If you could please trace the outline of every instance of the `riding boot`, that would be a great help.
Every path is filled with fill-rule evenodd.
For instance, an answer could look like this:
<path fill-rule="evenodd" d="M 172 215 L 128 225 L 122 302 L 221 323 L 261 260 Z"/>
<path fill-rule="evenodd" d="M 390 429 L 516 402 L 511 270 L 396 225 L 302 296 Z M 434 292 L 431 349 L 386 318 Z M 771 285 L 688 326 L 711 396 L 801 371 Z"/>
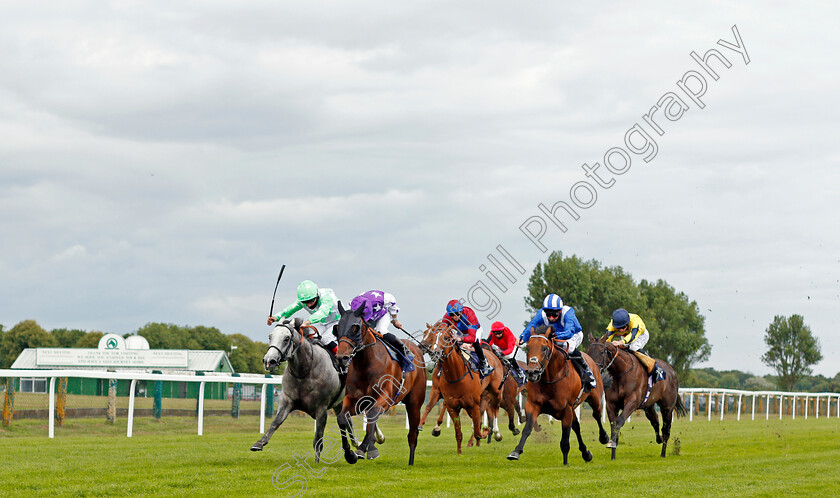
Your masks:
<path fill-rule="evenodd" d="M 582 385 L 584 392 L 590 392 L 593 388 L 597 387 L 597 384 L 589 366 L 583 358 L 579 350 L 574 350 L 569 356 L 573 365 L 580 375 Z"/>
<path fill-rule="evenodd" d="M 515 373 L 518 378 L 517 382 L 520 380 L 524 380 L 526 379 L 524 371 L 519 364 L 514 358 L 506 360 L 508 364 L 511 369 Z"/>
<path fill-rule="evenodd" d="M 484 354 L 483 349 L 479 340 L 476 340 L 473 346 L 476 353 L 478 357 L 480 362 L 479 371 L 481 377 L 485 377 L 494 371 L 494 368 L 489 365 Z"/>
<path fill-rule="evenodd" d="M 414 362 L 414 357 L 409 350 L 408 347 L 393 334 L 389 332 L 383 335 L 383 338 L 397 350 L 401 352 L 408 362 Z"/>

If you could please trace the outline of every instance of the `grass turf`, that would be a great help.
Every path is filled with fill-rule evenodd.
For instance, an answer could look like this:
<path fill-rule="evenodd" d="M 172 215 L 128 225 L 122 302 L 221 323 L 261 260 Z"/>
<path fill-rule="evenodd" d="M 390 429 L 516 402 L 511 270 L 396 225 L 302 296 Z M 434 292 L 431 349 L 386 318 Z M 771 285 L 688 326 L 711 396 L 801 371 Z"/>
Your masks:
<path fill-rule="evenodd" d="M 409 469 L 404 416 L 388 417 L 380 423 L 386 436 L 379 459 L 348 465 L 342 457 L 332 464 L 315 464 L 309 456 L 310 472 L 298 466 L 298 460 L 312 453 L 312 419 L 291 415 L 262 453 L 248 450 L 258 438 L 258 418 L 205 417 L 204 436 L 196 436 L 196 418 L 165 418 L 161 423 L 145 418 L 135 419 L 134 438 L 125 438 L 125 419 L 114 425 L 91 419 L 69 420 L 65 427 L 57 428 L 55 440 L 47 439 L 46 421 L 16 420 L 10 428 L 0 429 L 0 457 L 3 465 L 0 496 L 62 495 L 95 496 L 112 495 L 293 496 L 303 490 L 306 496 L 558 496 L 576 493 L 591 496 L 634 494 L 773 496 L 778 495 L 835 495 L 840 466 L 840 419 L 732 420 L 676 419 L 667 458 L 661 459 L 647 420 L 638 413 L 623 431 L 617 461 L 610 461 L 609 450 L 597 443 L 597 427 L 586 412 L 583 418 L 584 440 L 594 455 L 592 463 L 584 463 L 573 438 L 568 467 L 563 467 L 559 446 L 560 426 L 541 417 L 543 432 L 532 434 L 518 463 L 504 459 L 520 439 L 503 428 L 504 441 L 465 449 L 462 456 L 456 455 L 453 429 L 445 429 L 439 438 L 431 437 L 431 421 L 420 435 L 414 467 Z M 337 441 L 334 417 L 330 417 L 326 431 Z M 340 447 L 325 449 L 325 457 L 340 456 Z M 673 453 L 679 438 L 679 455 Z"/>

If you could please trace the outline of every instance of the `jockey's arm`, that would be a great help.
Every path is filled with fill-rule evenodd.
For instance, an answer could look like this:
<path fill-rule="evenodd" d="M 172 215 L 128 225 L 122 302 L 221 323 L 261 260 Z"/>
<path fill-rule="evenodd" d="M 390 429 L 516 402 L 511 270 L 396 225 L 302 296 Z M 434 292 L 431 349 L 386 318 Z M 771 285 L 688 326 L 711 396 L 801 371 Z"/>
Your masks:
<path fill-rule="evenodd" d="M 334 299 L 334 295 L 330 292 L 325 292 L 320 298 L 320 304 L 317 310 L 310 315 L 309 321 L 315 323 L 325 322 L 336 304 Z"/>

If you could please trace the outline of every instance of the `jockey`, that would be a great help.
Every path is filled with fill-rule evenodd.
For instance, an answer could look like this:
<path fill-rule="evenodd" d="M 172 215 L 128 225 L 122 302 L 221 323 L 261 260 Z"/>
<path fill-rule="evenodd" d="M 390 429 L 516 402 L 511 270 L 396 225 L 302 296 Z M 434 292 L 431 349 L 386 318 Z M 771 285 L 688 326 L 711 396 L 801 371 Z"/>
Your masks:
<path fill-rule="evenodd" d="M 508 365 L 510 369 L 515 371 L 521 380 L 525 378 L 525 373 L 521 368 L 515 358 L 517 341 L 511 330 L 500 321 L 495 321 L 491 327 L 491 333 L 487 341 L 498 356 L 502 357 Z"/>
<path fill-rule="evenodd" d="M 582 327 L 576 316 L 573 308 L 563 305 L 562 299 L 557 294 L 550 294 L 545 297 L 542 308 L 528 324 L 520 337 L 520 345 L 526 343 L 530 337 L 532 329 L 544 325 L 554 327 L 555 338 L 562 342 L 569 357 L 580 376 L 584 392 L 588 392 L 597 386 L 593 373 L 578 349 L 583 339 Z"/>
<path fill-rule="evenodd" d="M 474 312 L 471 308 L 463 306 L 459 300 L 450 300 L 446 307 L 446 313 L 442 319 L 443 323 L 450 325 L 454 325 L 457 329 L 460 335 L 459 341 L 472 346 L 478 357 L 480 362 L 479 370 L 482 377 L 489 375 L 495 369 L 488 364 L 481 346 L 481 335 L 483 331 Z"/>
<path fill-rule="evenodd" d="M 630 314 L 624 309 L 618 309 L 613 312 L 611 321 L 606 330 L 607 341 L 620 346 L 626 345 L 628 349 L 634 352 L 647 369 L 649 374 L 653 377 L 654 383 L 665 379 L 665 371 L 642 349 L 647 343 L 649 339 L 649 334 L 642 319 L 637 314 Z"/>
<path fill-rule="evenodd" d="M 277 315 L 268 317 L 267 324 L 271 325 L 275 321 L 290 317 L 302 309 L 310 315 L 309 319 L 303 322 L 301 326 L 312 326 L 318 331 L 320 344 L 334 353 L 337 348 L 337 343 L 332 331 L 340 318 L 337 299 L 332 289 L 320 288 L 310 280 L 305 280 L 298 285 L 297 292 L 297 301 L 289 305 Z"/>
<path fill-rule="evenodd" d="M 413 362 L 414 358 L 407 346 L 393 334 L 389 332 L 389 324 L 393 323 L 395 327 L 402 329 L 402 325 L 397 318 L 399 310 L 393 295 L 380 290 L 370 290 L 353 298 L 351 302 L 351 309 L 355 310 L 362 306 L 364 307 L 363 317 L 370 327 L 381 333 L 384 340 L 386 341 L 398 351 L 402 352 L 408 361 Z"/>

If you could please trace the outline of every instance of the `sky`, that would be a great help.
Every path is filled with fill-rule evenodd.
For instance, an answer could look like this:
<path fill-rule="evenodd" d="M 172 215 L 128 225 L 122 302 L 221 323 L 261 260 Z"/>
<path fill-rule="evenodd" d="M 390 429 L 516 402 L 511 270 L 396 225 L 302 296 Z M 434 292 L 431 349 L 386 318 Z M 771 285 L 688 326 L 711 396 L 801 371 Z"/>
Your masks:
<path fill-rule="evenodd" d="M 515 328 L 529 318 L 524 303 L 528 275 L 553 250 L 623 268 L 637 280 L 662 278 L 699 304 L 713 353 L 700 366 L 772 374 L 762 361 L 764 331 L 775 315 L 801 314 L 821 343 L 823 357 L 813 373 L 833 376 L 840 371 L 840 346 L 833 333 L 840 302 L 840 156 L 837 151 L 840 69 L 839 6 L 833 3 L 729 2 L 597 2 L 565 5 L 558 2 L 218 2 L 107 2 L 67 0 L 44 9 L 33 3 L 5 4 L 0 43 L 0 321 L 7 328 L 31 318 L 47 329 L 66 327 L 126 334 L 150 322 L 213 326 L 265 342 L 269 331 L 265 323 L 280 266 L 287 265 L 277 292 L 275 311 L 292 302 L 298 282 L 309 278 L 346 300 L 369 289 L 383 289 L 397 296 L 404 325 L 413 331 L 440 317 L 449 298 L 469 298 L 483 323 L 501 320 Z M 522 276 L 500 253 L 499 246 L 526 271 Z M 563 232 L 540 207 L 557 214 Z M 510 281 L 487 257 L 508 268 Z M 691 57 L 707 58 L 708 71 Z M 557 202 L 573 208 L 575 220 Z"/>

